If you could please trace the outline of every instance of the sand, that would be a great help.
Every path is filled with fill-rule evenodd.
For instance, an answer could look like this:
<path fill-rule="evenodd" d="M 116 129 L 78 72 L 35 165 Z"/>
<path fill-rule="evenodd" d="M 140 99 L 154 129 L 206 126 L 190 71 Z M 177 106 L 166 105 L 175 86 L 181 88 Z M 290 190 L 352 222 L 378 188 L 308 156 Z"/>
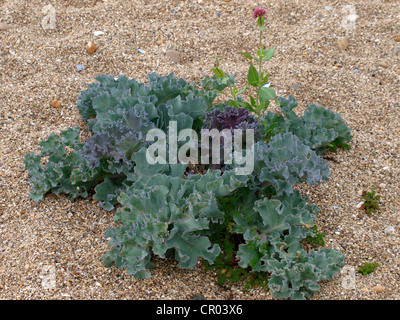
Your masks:
<path fill-rule="evenodd" d="M 150 279 L 136 280 L 123 269 L 105 267 L 100 258 L 109 248 L 103 233 L 113 224 L 113 212 L 105 211 L 89 198 L 72 202 L 63 195 L 46 195 L 43 201 L 36 203 L 29 198 L 30 187 L 22 160 L 26 153 L 38 150 L 38 143 L 50 135 L 77 125 L 87 128 L 76 107 L 77 96 L 98 74 L 117 75 L 121 74 L 145 82 L 147 74 L 154 71 L 161 75 L 172 73 L 189 81 L 198 81 L 211 74 L 210 67 L 218 56 L 222 68 L 229 73 L 236 73 L 238 87 L 244 86 L 249 62 L 240 54 L 243 50 L 253 54 L 259 40 L 252 13 L 256 6 L 265 8 L 268 31 L 263 41 L 266 47 L 277 47 L 274 58 L 265 65 L 270 74 L 271 86 L 283 97 L 294 95 L 299 104 L 296 112 L 303 113 L 308 103 L 318 104 L 340 113 L 352 131 L 351 149 L 329 154 L 331 173 L 329 182 L 317 187 L 300 187 L 320 211 L 317 224 L 319 230 L 326 234 L 326 246 L 340 250 L 346 257 L 346 267 L 333 280 L 321 283 L 321 289 L 311 299 L 319 300 L 360 299 L 399 299 L 400 163 L 399 143 L 400 98 L 400 1 L 353 1 L 350 7 L 341 1 L 305 1 L 193 0 L 189 1 L 129 0 L 72 0 L 42 1 L 0 0 L 0 77 L 0 299 L 188 299 L 195 294 L 201 294 L 206 299 L 272 300 L 270 292 L 260 288 L 245 291 L 243 283 L 218 286 L 215 272 L 206 272 L 200 263 L 192 270 L 180 270 L 171 259 L 158 259 Z M 369 190 L 373 184 L 382 198 L 379 211 L 369 216 L 359 207 L 362 191 Z M 374 272 L 364 276 L 356 271 L 365 262 L 380 264 Z M 89 54 L 85 49 L 90 40 L 97 46 L 96 52 Z M 346 36 L 347 46 L 337 40 Z M 393 226 L 392 234 L 384 231 Z M 61 102 L 51 105 L 55 99 Z"/>

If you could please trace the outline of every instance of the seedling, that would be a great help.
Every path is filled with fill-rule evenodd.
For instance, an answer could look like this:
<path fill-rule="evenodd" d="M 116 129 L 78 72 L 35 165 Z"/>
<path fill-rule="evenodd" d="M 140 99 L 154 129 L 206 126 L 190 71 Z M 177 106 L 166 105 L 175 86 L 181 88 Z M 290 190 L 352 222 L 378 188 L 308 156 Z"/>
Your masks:
<path fill-rule="evenodd" d="M 376 187 L 372 185 L 371 191 L 364 191 L 363 194 L 362 198 L 365 200 L 361 208 L 363 208 L 365 211 L 369 216 L 373 213 L 377 212 L 379 208 L 380 200 L 381 196 L 376 194 Z"/>
<path fill-rule="evenodd" d="M 370 274 L 376 270 L 376 268 L 380 265 L 377 263 L 363 263 L 365 264 L 361 265 L 358 271 L 358 273 L 361 273 L 362 275 L 366 275 Z"/>

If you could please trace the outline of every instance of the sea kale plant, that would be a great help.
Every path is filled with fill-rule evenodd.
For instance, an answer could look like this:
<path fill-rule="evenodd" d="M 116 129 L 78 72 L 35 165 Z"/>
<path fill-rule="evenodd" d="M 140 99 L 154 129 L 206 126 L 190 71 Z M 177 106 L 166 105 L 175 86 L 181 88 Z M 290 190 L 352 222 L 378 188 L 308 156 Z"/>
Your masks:
<path fill-rule="evenodd" d="M 200 259 L 210 265 L 229 265 L 230 269 L 243 270 L 234 274 L 264 274 L 273 297 L 281 299 L 306 299 L 318 290 L 320 281 L 330 279 L 339 272 L 344 263 L 344 255 L 337 250 L 315 246 L 311 249 L 304 244 L 318 234 L 315 223 L 318 211 L 316 206 L 309 203 L 296 186 L 301 184 L 316 185 L 327 181 L 330 173 L 328 163 L 320 156 L 328 150 L 347 146 L 351 138 L 350 130 L 339 115 L 324 107 L 310 105 L 302 117 L 297 116 L 294 111 L 297 104 L 293 96 L 279 98 L 271 87 L 266 86 L 269 74 L 262 71 L 262 63 L 272 58 L 275 49 L 264 50 L 261 36 L 266 29 L 264 20 L 265 10 L 257 8 L 253 13 L 260 33 L 260 46 L 256 56 L 244 54 L 251 60 L 247 86 L 241 90 L 236 89 L 234 76 L 226 74 L 217 62 L 213 67 L 214 74 L 197 83 L 175 78 L 173 74 L 161 76 L 153 72 L 147 76 L 147 83 L 141 83 L 122 75 L 118 77 L 101 75 L 79 95 L 77 104 L 80 115 L 88 124 L 87 140 L 80 135 L 83 128 L 75 127 L 50 136 L 40 143 L 40 153 L 28 153 L 23 160 L 33 188 L 29 196 L 38 202 L 48 193 L 69 195 L 72 200 L 91 196 L 106 210 L 115 212 L 115 225 L 110 227 L 104 236 L 109 242 L 109 250 L 102 258 L 105 265 L 125 268 L 136 278 L 149 278 L 155 258 L 174 257 L 180 268 L 192 269 Z M 230 150 L 224 137 L 216 135 L 217 154 L 224 155 L 217 166 L 196 160 L 201 144 L 194 136 L 213 131 L 234 135 L 239 131 L 245 133 L 242 137 L 246 147 L 239 152 Z M 244 163 L 227 161 L 231 152 L 235 155 L 252 156 L 251 170 L 247 172 L 235 170 L 242 167 Z M 266 110 L 271 100 L 280 106 L 282 113 L 274 113 Z M 224 102 L 215 103 L 215 99 L 222 93 L 226 95 Z M 189 129 L 195 134 L 182 136 L 178 133 Z M 210 151 L 202 154 L 204 160 L 212 158 Z M 246 94 L 247 87 L 253 87 L 255 94 Z M 149 150 L 153 150 L 153 158 L 149 157 Z M 258 70 L 253 64 L 253 60 L 257 62 Z M 212 134 L 207 139 L 214 140 Z"/>

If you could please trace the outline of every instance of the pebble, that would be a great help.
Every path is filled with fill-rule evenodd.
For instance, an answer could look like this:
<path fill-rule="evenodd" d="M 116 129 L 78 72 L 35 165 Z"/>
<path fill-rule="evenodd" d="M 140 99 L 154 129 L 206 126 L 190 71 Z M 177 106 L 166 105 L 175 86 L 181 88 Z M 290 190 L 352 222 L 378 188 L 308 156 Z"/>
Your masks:
<path fill-rule="evenodd" d="M 386 236 L 389 236 L 394 234 L 395 232 L 395 228 L 392 226 L 388 226 L 390 227 L 385 228 L 384 232 Z"/>
<path fill-rule="evenodd" d="M 163 39 L 161 38 L 157 40 L 156 43 L 159 47 L 160 46 L 163 44 Z"/>
<path fill-rule="evenodd" d="M 399 35 L 394 38 L 394 39 L 396 42 L 400 42 L 400 35 Z"/>
<path fill-rule="evenodd" d="M 82 71 L 83 70 L 83 66 L 79 64 L 79 65 L 76 66 L 76 68 L 78 71 Z"/>
<path fill-rule="evenodd" d="M 195 294 L 188 299 L 192 300 L 206 300 L 206 298 L 201 294 Z"/>
<path fill-rule="evenodd" d="M 94 36 L 100 36 L 104 34 L 104 32 L 100 31 L 95 31 L 94 34 Z"/>
<path fill-rule="evenodd" d="M 298 90 L 300 87 L 301 86 L 297 83 L 296 83 L 292 85 L 291 88 L 291 89 Z"/>
<path fill-rule="evenodd" d="M 388 66 L 388 64 L 384 61 L 380 63 L 379 66 L 384 67 L 382 68 L 387 68 Z"/>
<path fill-rule="evenodd" d="M 11 26 L 5 23 L 0 22 L 0 31 L 6 31 L 12 28 Z"/>
<path fill-rule="evenodd" d="M 338 39 L 337 43 L 339 47 L 342 50 L 344 50 L 348 47 L 349 43 L 348 39 L 346 37 L 342 37 Z"/>
<path fill-rule="evenodd" d="M 61 101 L 57 99 L 53 99 L 50 104 L 51 106 L 51 107 L 55 108 L 59 108 L 61 105 Z"/>
<path fill-rule="evenodd" d="M 382 183 L 378 186 L 383 189 L 386 187 L 386 184 L 384 183 Z"/>
<path fill-rule="evenodd" d="M 96 45 L 93 41 L 89 41 L 87 44 L 86 49 L 87 53 L 92 54 L 97 50 L 97 46 Z"/>
<path fill-rule="evenodd" d="M 176 63 L 180 63 L 181 61 L 180 53 L 179 52 L 174 50 L 171 50 L 166 52 L 166 55 L 170 58 Z"/>
<path fill-rule="evenodd" d="M 399 76 L 400 74 L 400 69 L 399 69 L 396 71 Z"/>
<path fill-rule="evenodd" d="M 361 208 L 364 203 L 364 201 L 360 202 L 359 202 L 356 207 L 359 208 Z"/>
<path fill-rule="evenodd" d="M 376 293 L 382 293 L 386 290 L 385 289 L 383 286 L 379 285 L 375 286 L 372 288 Z"/>
<path fill-rule="evenodd" d="M 393 49 L 393 56 L 396 56 L 397 55 L 399 51 L 399 47 L 395 46 Z"/>
<path fill-rule="evenodd" d="M 142 54 L 145 54 L 146 53 L 145 50 L 139 49 L 137 49 L 138 52 Z"/>

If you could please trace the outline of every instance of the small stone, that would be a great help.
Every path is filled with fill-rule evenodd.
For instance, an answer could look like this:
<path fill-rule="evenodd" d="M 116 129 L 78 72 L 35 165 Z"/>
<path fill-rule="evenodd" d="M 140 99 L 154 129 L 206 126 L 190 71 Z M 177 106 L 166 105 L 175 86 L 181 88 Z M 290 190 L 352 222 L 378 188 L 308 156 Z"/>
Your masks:
<path fill-rule="evenodd" d="M 156 43 L 159 47 L 160 46 L 163 44 L 163 39 L 161 38 L 157 40 Z"/>
<path fill-rule="evenodd" d="M 368 293 L 371 291 L 367 288 L 365 287 L 360 290 L 365 291 L 363 292 Z"/>
<path fill-rule="evenodd" d="M 201 294 L 196 294 L 192 296 L 188 299 L 193 300 L 206 300 L 206 298 Z"/>
<path fill-rule="evenodd" d="M 338 39 L 337 43 L 339 47 L 341 50 L 345 50 L 349 45 L 349 42 L 347 38 L 346 37 L 342 37 Z"/>
<path fill-rule="evenodd" d="M 292 85 L 291 88 L 291 89 L 298 90 L 300 87 L 301 86 L 297 83 L 296 83 Z"/>
<path fill-rule="evenodd" d="M 400 69 L 397 69 L 396 72 L 399 76 L 400 74 Z"/>
<path fill-rule="evenodd" d="M 364 201 L 360 202 L 359 202 L 356 207 L 359 208 L 361 208 L 363 206 L 364 202 Z"/>
<path fill-rule="evenodd" d="M 228 3 L 232 0 L 224 0 L 224 2 Z"/>
<path fill-rule="evenodd" d="M 100 31 L 95 31 L 94 34 L 95 38 L 96 36 L 100 36 L 104 34 L 104 32 Z"/>
<path fill-rule="evenodd" d="M 385 289 L 383 286 L 379 285 L 375 286 L 372 288 L 376 293 L 382 293 L 386 290 Z"/>
<path fill-rule="evenodd" d="M 382 68 L 387 68 L 388 66 L 388 64 L 384 61 L 380 63 L 379 66 L 384 67 Z"/>
<path fill-rule="evenodd" d="M 83 66 L 79 64 L 79 65 L 76 66 L 76 68 L 78 71 L 82 71 L 83 70 Z"/>
<path fill-rule="evenodd" d="M 180 63 L 181 61 L 180 53 L 179 52 L 174 50 L 171 50 L 166 52 L 166 55 L 170 58 L 176 63 Z"/>
<path fill-rule="evenodd" d="M 393 56 L 396 56 L 397 55 L 399 51 L 399 47 L 395 46 L 393 49 Z"/>
<path fill-rule="evenodd" d="M 145 50 L 139 49 L 137 49 L 138 52 L 142 54 L 145 54 L 146 53 Z"/>
<path fill-rule="evenodd" d="M 394 38 L 394 39 L 396 42 L 400 42 L 400 35 L 399 35 Z"/>
<path fill-rule="evenodd" d="M 96 45 L 93 41 L 89 41 L 87 44 L 86 49 L 87 53 L 92 54 L 97 50 L 97 46 Z"/>
<path fill-rule="evenodd" d="M 343 247 L 342 248 L 346 249 L 348 245 L 347 244 L 346 242 L 342 242 L 339 244 Z"/>
<path fill-rule="evenodd" d="M 61 101 L 57 99 L 53 99 L 50 104 L 51 106 L 51 107 L 55 108 L 59 108 L 61 105 Z"/>
<path fill-rule="evenodd" d="M 389 236 L 394 234 L 395 232 L 395 228 L 392 226 L 388 226 L 390 227 L 385 228 L 384 232 L 386 236 Z"/>
<path fill-rule="evenodd" d="M 386 184 L 384 183 L 382 183 L 378 186 L 383 189 L 386 187 Z"/>
<path fill-rule="evenodd" d="M 12 28 L 11 26 L 5 23 L 0 22 L 0 31 L 6 31 Z"/>

